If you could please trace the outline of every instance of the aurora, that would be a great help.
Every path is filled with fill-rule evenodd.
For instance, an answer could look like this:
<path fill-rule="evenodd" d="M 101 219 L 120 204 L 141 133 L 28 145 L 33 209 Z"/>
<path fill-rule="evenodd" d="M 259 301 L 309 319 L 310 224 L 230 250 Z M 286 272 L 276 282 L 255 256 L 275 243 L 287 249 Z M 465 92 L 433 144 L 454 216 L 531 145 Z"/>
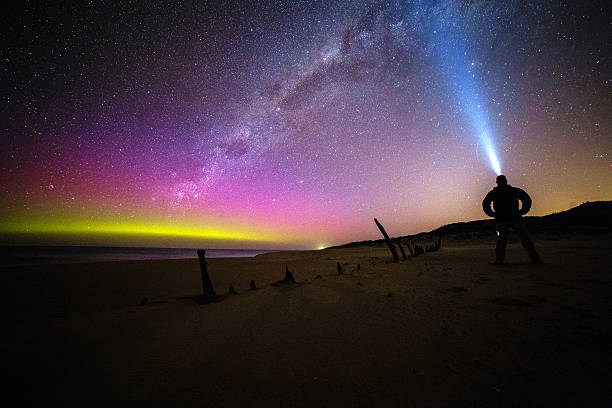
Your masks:
<path fill-rule="evenodd" d="M 502 171 L 515 184 L 527 187 L 535 202 L 534 216 L 564 210 L 585 201 L 610 200 L 610 49 L 607 45 L 608 19 L 596 4 L 542 2 L 538 3 L 440 0 L 381 2 L 336 0 L 327 2 L 272 2 L 264 7 L 233 7 L 225 3 L 132 5 L 76 4 L 69 9 L 53 6 L 20 10 L 7 24 L 2 74 L 5 90 L 0 119 L 0 234 L 7 245 L 22 242 L 41 244 L 92 242 L 121 245 L 131 235 L 130 244 L 260 248 L 313 248 L 378 237 L 372 218 L 380 219 L 391 235 L 418 233 L 447 223 L 482 218 L 479 201 Z"/>

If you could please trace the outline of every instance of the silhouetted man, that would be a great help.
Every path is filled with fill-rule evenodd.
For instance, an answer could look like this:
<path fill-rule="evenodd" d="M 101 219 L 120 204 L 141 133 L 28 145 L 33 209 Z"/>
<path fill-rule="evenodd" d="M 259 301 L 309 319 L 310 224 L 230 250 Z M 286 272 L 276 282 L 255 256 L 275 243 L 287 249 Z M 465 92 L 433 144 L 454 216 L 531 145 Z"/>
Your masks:
<path fill-rule="evenodd" d="M 505 175 L 499 175 L 496 180 L 497 186 L 487 194 L 482 203 L 483 209 L 486 214 L 491 217 L 495 217 L 498 236 L 496 247 L 496 257 L 495 264 L 499 265 L 503 264 L 508 236 L 510 228 L 514 229 L 519 235 L 522 245 L 528 252 L 533 263 L 541 263 L 541 260 L 527 231 L 522 215 L 527 214 L 531 207 L 532 200 L 524 190 L 508 185 Z M 523 204 L 519 209 L 519 200 Z M 493 210 L 490 208 L 493 203 Z"/>

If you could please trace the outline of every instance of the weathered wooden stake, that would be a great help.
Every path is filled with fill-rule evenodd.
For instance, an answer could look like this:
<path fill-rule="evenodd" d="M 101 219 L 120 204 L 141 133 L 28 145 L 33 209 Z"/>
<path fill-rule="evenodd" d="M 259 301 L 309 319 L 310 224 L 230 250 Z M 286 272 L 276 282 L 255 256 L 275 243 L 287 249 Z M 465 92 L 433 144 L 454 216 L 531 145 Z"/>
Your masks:
<path fill-rule="evenodd" d="M 399 262 L 399 258 L 396 250 L 389 238 L 389 237 L 384 228 L 376 218 L 374 218 L 374 221 L 379 229 L 383 235 L 388 246 L 393 256 L 395 262 Z"/>
<path fill-rule="evenodd" d="M 201 299 L 202 303 L 208 303 L 216 299 L 217 296 L 213 289 L 212 283 L 208 274 L 207 268 L 207 264 L 205 256 L 205 250 L 197 250 L 200 266 L 201 275 L 203 292 Z"/>
<path fill-rule="evenodd" d="M 407 258 L 406 254 L 403 247 L 404 246 L 402 246 L 400 241 L 398 241 L 398 245 L 401 253 L 402 255 L 402 257 L 405 261 Z"/>
<path fill-rule="evenodd" d="M 295 279 L 292 273 L 291 272 L 288 268 L 288 266 L 286 266 L 286 268 L 284 282 L 289 283 L 295 283 Z"/>
<path fill-rule="evenodd" d="M 295 284 L 296 282 L 294 277 L 290 270 L 289 271 L 288 266 L 286 266 L 285 273 L 285 278 L 271 284 L 273 286 L 279 286 L 287 284 Z"/>

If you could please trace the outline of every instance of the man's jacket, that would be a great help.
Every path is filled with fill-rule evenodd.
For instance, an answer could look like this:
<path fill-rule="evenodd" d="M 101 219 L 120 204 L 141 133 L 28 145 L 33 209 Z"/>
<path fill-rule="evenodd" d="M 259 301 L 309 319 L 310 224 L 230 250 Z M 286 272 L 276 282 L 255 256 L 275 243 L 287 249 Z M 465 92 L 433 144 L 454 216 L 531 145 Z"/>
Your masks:
<path fill-rule="evenodd" d="M 493 217 L 498 221 L 506 221 L 518 219 L 529 211 L 531 207 L 532 201 L 528 194 L 524 190 L 507 185 L 502 185 L 496 187 L 487 194 L 482 203 L 483 209 L 488 216 Z M 523 205 L 519 209 L 519 200 Z M 493 210 L 490 208 L 493 203 Z"/>

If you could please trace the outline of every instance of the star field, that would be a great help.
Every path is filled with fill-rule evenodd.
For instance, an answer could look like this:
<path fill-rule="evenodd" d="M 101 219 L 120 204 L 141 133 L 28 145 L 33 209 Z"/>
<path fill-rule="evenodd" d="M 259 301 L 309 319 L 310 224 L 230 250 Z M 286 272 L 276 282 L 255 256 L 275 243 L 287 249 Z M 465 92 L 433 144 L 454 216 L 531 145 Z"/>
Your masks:
<path fill-rule="evenodd" d="M 546 214 L 588 201 L 612 199 L 612 80 L 610 34 L 612 13 L 605 2 L 435 1 L 351 1 L 153 2 L 97 2 L 42 6 L 31 2 L 5 16 L 0 67 L 2 74 L 0 232 L 5 242 L 117 245 L 310 248 L 378 237 L 371 218 L 378 217 L 392 236 L 432 229 L 445 223 L 484 218 L 479 204 L 496 179 L 495 159 L 511 184 L 525 188 L 534 200 L 532 214 Z"/>

